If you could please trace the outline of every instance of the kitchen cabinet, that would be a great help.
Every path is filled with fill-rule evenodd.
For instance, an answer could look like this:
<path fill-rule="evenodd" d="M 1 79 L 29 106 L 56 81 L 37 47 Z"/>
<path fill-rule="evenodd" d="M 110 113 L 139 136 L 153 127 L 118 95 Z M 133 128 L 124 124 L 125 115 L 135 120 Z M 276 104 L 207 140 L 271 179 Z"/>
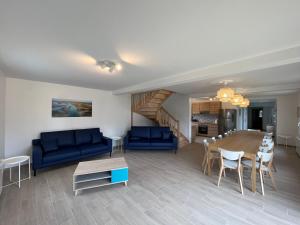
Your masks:
<path fill-rule="evenodd" d="M 200 112 L 200 106 L 199 108 L 200 103 L 192 103 L 192 114 L 199 114 Z"/>
<path fill-rule="evenodd" d="M 211 111 L 210 110 L 210 102 L 203 102 L 199 103 L 199 107 L 200 109 L 199 108 L 200 113 L 207 112 Z"/>
<path fill-rule="evenodd" d="M 217 102 L 206 102 L 192 103 L 192 114 L 206 113 L 213 114 L 219 114 L 220 112 L 221 106 L 221 102 L 215 101 Z"/>
<path fill-rule="evenodd" d="M 194 142 L 196 137 L 198 133 L 198 123 L 196 123 L 192 125 L 192 142 Z"/>
<path fill-rule="evenodd" d="M 221 106 L 221 102 L 217 102 L 218 101 L 214 102 L 210 102 L 209 109 L 209 113 L 212 114 L 219 114 L 220 112 Z"/>

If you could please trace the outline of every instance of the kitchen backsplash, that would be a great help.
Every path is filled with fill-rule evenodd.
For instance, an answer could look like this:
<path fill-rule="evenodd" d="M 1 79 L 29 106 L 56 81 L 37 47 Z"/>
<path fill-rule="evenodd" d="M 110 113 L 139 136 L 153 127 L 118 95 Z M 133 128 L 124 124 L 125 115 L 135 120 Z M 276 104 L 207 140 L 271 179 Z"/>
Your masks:
<path fill-rule="evenodd" d="M 197 121 L 201 123 L 213 123 L 217 124 L 218 122 L 218 117 L 217 115 L 205 114 L 197 114 L 192 116 L 192 121 Z"/>

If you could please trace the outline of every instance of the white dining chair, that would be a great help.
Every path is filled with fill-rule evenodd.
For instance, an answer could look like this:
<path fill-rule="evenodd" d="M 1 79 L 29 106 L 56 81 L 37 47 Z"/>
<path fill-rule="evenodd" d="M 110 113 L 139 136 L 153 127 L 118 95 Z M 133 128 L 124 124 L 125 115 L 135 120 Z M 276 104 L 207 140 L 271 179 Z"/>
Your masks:
<path fill-rule="evenodd" d="M 232 151 L 220 148 L 219 149 L 221 157 L 221 163 L 218 181 L 218 187 L 219 187 L 223 171 L 225 171 L 226 168 L 233 169 L 237 170 L 239 179 L 239 182 L 242 195 L 243 193 L 242 175 L 241 177 L 242 172 L 241 159 L 243 157 L 244 153 L 244 151 Z"/>
<path fill-rule="evenodd" d="M 216 138 L 214 137 L 211 138 L 212 142 L 216 142 Z"/>
<path fill-rule="evenodd" d="M 273 142 L 273 140 L 271 139 L 263 139 L 262 144 L 263 145 L 269 144 Z"/>
<path fill-rule="evenodd" d="M 267 132 L 264 134 L 265 136 L 266 137 L 272 138 L 273 136 L 273 132 Z"/>
<path fill-rule="evenodd" d="M 218 135 L 218 139 L 222 139 L 223 138 L 222 135 Z"/>
<path fill-rule="evenodd" d="M 210 151 L 210 152 L 208 151 L 209 143 L 206 138 L 205 140 L 204 138 L 203 143 L 205 152 L 204 155 L 202 163 L 202 169 L 205 175 L 208 164 L 208 161 L 211 160 L 212 160 L 211 167 L 213 166 L 215 159 L 220 159 L 220 153 L 216 151 Z"/>
<path fill-rule="evenodd" d="M 229 134 L 226 132 L 224 134 L 225 137 L 228 137 Z"/>
<path fill-rule="evenodd" d="M 257 161 L 256 164 L 256 169 L 259 173 L 261 185 L 262 193 L 263 196 L 264 194 L 264 173 L 268 173 L 271 179 L 272 185 L 273 185 L 273 189 L 275 190 L 277 189 L 272 171 L 273 152 L 266 153 L 264 152 L 259 152 L 258 151 L 257 156 L 259 159 L 258 163 Z M 242 166 L 252 168 L 252 161 L 250 160 L 242 160 Z"/>

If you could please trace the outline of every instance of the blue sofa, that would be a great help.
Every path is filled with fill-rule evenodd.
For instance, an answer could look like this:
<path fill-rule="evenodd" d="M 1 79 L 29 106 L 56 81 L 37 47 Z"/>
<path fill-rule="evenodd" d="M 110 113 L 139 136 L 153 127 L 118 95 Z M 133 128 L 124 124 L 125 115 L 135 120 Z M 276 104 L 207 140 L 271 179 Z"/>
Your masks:
<path fill-rule="evenodd" d="M 36 139 L 32 141 L 32 166 L 35 176 L 36 174 L 36 170 L 47 167 L 81 159 L 107 153 L 112 153 L 112 140 L 106 137 L 105 138 L 99 128 L 92 128 L 90 129 L 68 130 L 64 131 L 48 132 L 42 132 L 40 135 L 40 139 Z"/>
<path fill-rule="evenodd" d="M 144 149 L 151 150 L 175 150 L 175 154 L 177 151 L 178 144 L 178 140 L 177 138 L 170 129 L 169 127 L 161 127 L 139 126 L 133 126 L 129 132 L 128 130 L 128 132 L 124 139 L 124 151 L 129 150 L 140 150 Z"/>

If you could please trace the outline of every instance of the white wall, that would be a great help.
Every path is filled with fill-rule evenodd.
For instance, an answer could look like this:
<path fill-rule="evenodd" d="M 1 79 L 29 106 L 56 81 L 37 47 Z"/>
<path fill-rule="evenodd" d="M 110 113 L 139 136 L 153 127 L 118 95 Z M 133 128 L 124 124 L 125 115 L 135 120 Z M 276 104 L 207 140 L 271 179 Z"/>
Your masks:
<path fill-rule="evenodd" d="M 298 112 L 297 118 L 298 116 L 297 120 L 298 124 L 297 123 L 298 127 L 298 137 L 300 137 L 300 93 L 299 91 L 297 98 L 298 96 L 298 110 L 297 108 Z"/>
<path fill-rule="evenodd" d="M 135 113 L 133 113 L 133 126 L 155 126 L 156 124 L 155 122 L 139 114 Z"/>
<path fill-rule="evenodd" d="M 297 131 L 297 112 L 298 98 L 297 94 L 289 94 L 291 95 L 286 95 L 278 96 L 277 99 L 277 134 L 281 134 L 290 136 L 292 137 L 289 141 L 289 145 L 295 146 L 295 138 L 298 132 Z M 281 144 L 284 142 L 281 140 L 276 140 Z"/>
<path fill-rule="evenodd" d="M 180 127 L 180 131 L 190 140 L 191 134 L 190 128 L 191 124 L 191 104 L 189 96 L 176 93 L 172 95 L 163 103 L 163 106 L 172 116 L 178 120 L 179 120 Z"/>
<path fill-rule="evenodd" d="M 106 136 L 117 135 L 121 135 L 125 134 L 130 125 L 130 95 L 119 95 L 121 96 L 112 95 L 111 92 L 64 85 L 24 80 L 18 79 L 6 78 L 5 132 L 5 156 L 8 157 L 17 155 L 30 154 L 31 150 L 31 140 L 39 137 L 40 132 L 45 131 L 49 131 L 70 129 L 96 127 L 100 127 Z M 93 117 L 69 118 L 52 118 L 51 113 L 51 106 L 52 98 L 56 98 L 78 100 L 91 100 L 93 104 Z"/>
<path fill-rule="evenodd" d="M 5 113 L 5 103 L 4 105 L 5 97 L 5 79 L 4 75 L 0 70 L 0 159 L 3 158 L 4 158 L 4 137 L 5 119 L 4 117 Z"/>

